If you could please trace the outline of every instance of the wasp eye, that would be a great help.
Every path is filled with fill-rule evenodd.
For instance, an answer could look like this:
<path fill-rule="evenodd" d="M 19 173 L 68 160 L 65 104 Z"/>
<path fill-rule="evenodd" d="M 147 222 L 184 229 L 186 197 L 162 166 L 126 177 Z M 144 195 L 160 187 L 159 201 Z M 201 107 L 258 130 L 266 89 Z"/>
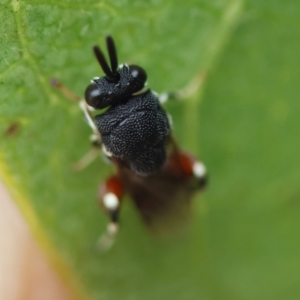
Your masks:
<path fill-rule="evenodd" d="M 98 108 L 101 102 L 102 98 L 102 96 L 98 87 L 94 84 L 91 84 L 86 88 L 85 93 L 85 99 L 88 105 L 95 108 Z"/>
<path fill-rule="evenodd" d="M 138 66 L 134 65 L 130 65 L 129 67 L 130 73 L 132 80 L 133 85 L 136 87 L 136 91 L 137 91 L 143 88 L 147 79 L 147 75 L 144 69 Z"/>

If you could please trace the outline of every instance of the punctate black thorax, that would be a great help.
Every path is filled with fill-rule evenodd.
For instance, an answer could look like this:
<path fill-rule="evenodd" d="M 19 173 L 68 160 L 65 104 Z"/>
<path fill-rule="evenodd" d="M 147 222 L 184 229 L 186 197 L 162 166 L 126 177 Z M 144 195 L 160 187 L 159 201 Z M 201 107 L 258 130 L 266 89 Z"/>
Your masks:
<path fill-rule="evenodd" d="M 170 130 L 170 126 L 166 112 L 162 108 L 156 95 L 149 90 L 141 94 L 129 96 L 116 104 L 111 105 L 107 111 L 95 118 L 98 129 L 102 137 L 102 141 L 107 150 L 114 156 L 128 163 L 129 167 L 138 173 L 146 175 L 158 170 L 161 168 L 166 160 L 166 155 L 165 142 Z"/>

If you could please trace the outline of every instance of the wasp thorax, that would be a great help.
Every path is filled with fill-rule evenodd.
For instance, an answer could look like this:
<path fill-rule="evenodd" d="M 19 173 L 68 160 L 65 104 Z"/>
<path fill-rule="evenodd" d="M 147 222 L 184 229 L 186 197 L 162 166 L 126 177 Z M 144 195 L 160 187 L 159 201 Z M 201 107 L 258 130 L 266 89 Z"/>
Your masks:
<path fill-rule="evenodd" d="M 157 96 L 149 90 L 137 95 L 132 95 L 120 104 L 109 107 L 107 111 L 95 117 L 95 122 L 102 139 L 102 142 L 106 150 L 111 153 L 114 157 L 118 158 L 127 163 L 131 169 L 140 174 L 150 174 L 160 169 L 166 160 L 167 156 L 165 146 L 165 142 L 170 130 L 170 124 L 166 113 L 159 103 Z"/>
<path fill-rule="evenodd" d="M 138 66 L 132 65 L 131 66 L 123 65 L 117 71 L 114 77 L 109 77 L 107 76 L 93 79 L 91 84 L 87 88 L 85 92 L 85 98 L 87 103 L 91 106 L 96 109 L 101 109 L 106 107 L 112 105 L 119 103 L 124 99 L 133 94 L 143 89 L 147 78 L 146 72 L 142 68 Z"/>

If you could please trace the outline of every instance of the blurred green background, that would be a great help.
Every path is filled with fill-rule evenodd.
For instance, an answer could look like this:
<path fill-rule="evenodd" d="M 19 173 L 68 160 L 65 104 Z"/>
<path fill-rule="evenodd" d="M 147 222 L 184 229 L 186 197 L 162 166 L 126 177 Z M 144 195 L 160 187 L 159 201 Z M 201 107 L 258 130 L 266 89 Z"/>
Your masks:
<path fill-rule="evenodd" d="M 300 2 L 296 0 L 278 1 L 240 0 L 132 1 L 74 1 L 2 0 L 0 10 L 0 59 L 0 175 L 11 191 L 33 231 L 49 256 L 74 293 L 82 289 L 89 299 L 175 299 L 260 300 L 299 299 L 300 293 L 299 247 L 300 203 L 299 115 L 300 35 Z M 147 69 L 149 87 L 159 92 L 183 88 L 196 74 L 205 74 L 205 80 L 197 98 L 165 105 L 173 117 L 175 134 L 182 146 L 203 159 L 210 173 L 210 185 L 206 192 L 194 200 L 191 226 L 185 236 L 161 239 L 150 236 L 128 198 L 122 213 L 122 230 L 115 246 L 110 252 L 100 255 L 95 248 L 95 242 L 105 226 L 106 219 L 97 208 L 96 195 L 98 185 L 111 171 L 111 167 L 99 160 L 80 173 L 73 173 L 70 166 L 89 150 L 89 129 L 84 123 L 79 109 L 50 87 L 48 82 L 50 77 L 58 78 L 75 93 L 81 96 L 91 77 L 102 75 L 90 48 L 96 43 L 103 45 L 105 34 L 112 34 L 116 40 L 120 62 L 133 62 Z M 7 129 L 16 122 L 20 127 L 14 134 L 6 135 Z"/>

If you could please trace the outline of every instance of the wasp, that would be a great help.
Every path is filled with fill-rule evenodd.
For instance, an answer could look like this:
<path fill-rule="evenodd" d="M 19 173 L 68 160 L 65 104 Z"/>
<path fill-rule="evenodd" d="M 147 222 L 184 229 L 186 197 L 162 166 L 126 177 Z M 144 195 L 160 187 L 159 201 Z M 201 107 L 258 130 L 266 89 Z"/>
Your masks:
<path fill-rule="evenodd" d="M 94 54 L 105 75 L 101 77 L 94 77 L 85 91 L 85 98 L 81 99 L 73 94 L 56 80 L 52 78 L 52 85 L 62 91 L 66 96 L 78 102 L 93 133 L 91 137 L 94 152 L 83 158 L 77 165 L 79 169 L 86 165 L 99 150 L 113 164 L 115 171 L 100 187 L 98 192 L 100 206 L 107 214 L 109 221 L 106 233 L 101 237 L 101 245 L 107 248 L 111 245 L 119 228 L 120 211 L 125 193 L 129 195 L 140 213 L 142 218 L 149 226 L 159 231 L 163 224 L 168 224 L 177 223 L 178 219 L 185 218 L 188 214 L 191 199 L 195 192 L 202 190 L 207 182 L 207 172 L 203 163 L 187 152 L 181 149 L 172 134 L 171 118 L 161 105 L 171 94 L 166 94 L 159 95 L 151 90 L 145 88 L 147 81 L 147 73 L 141 66 L 123 64 L 119 66 L 116 48 L 112 36 L 106 36 L 106 42 L 109 58 L 109 65 L 102 50 L 97 46 L 92 47 Z M 93 110 L 107 109 L 102 113 L 94 116 Z"/>

